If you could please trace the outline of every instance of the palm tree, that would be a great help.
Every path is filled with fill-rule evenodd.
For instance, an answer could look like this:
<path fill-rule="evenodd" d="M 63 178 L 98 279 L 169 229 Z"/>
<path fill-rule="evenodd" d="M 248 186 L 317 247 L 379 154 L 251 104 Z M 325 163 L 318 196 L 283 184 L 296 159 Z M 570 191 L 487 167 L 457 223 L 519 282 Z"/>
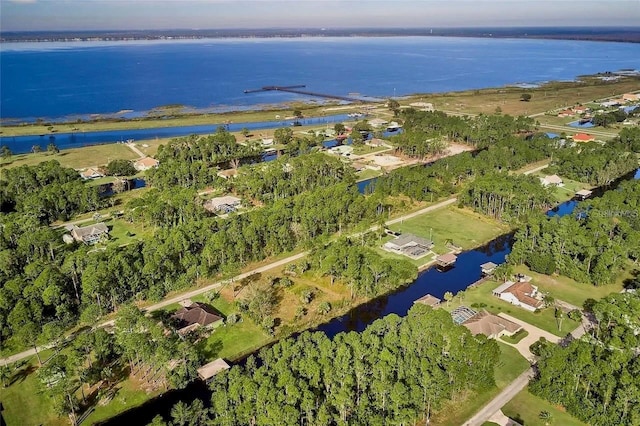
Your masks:
<path fill-rule="evenodd" d="M 539 413 L 539 418 L 544 421 L 545 421 L 545 425 L 550 425 L 553 417 L 551 413 L 548 411 L 544 410 Z"/>
<path fill-rule="evenodd" d="M 447 291 L 444 295 L 444 299 L 446 300 L 447 304 L 447 306 L 449 306 L 449 302 L 453 299 L 453 293 L 449 291 Z"/>

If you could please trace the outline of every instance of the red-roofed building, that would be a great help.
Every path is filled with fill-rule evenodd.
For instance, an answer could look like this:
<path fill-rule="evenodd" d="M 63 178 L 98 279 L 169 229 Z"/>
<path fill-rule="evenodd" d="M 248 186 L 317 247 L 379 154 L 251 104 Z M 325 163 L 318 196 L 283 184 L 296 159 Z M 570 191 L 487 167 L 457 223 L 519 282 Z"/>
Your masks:
<path fill-rule="evenodd" d="M 543 303 L 538 292 L 538 288 L 532 285 L 528 282 L 516 282 L 508 281 L 493 290 L 493 294 L 501 299 L 530 311 L 534 311 L 542 307 Z"/>
<path fill-rule="evenodd" d="M 563 110 L 558 113 L 558 117 L 570 117 L 574 115 L 574 112 L 571 110 Z"/>
<path fill-rule="evenodd" d="M 573 140 L 576 142 L 590 142 L 595 141 L 595 137 L 592 135 L 585 133 L 578 133 L 573 136 Z"/>

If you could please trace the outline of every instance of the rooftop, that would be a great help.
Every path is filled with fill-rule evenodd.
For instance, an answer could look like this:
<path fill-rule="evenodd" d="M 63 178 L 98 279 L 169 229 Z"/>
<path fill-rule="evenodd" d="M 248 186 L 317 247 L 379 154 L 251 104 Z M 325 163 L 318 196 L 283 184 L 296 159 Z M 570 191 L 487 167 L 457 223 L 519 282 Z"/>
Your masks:
<path fill-rule="evenodd" d="M 433 242 L 427 239 L 411 234 L 403 234 L 389 242 L 401 247 L 411 244 L 414 244 L 429 247 L 433 247 Z"/>
<path fill-rule="evenodd" d="M 426 294 L 426 295 L 414 301 L 414 303 L 419 303 L 424 304 L 428 306 L 434 307 L 440 304 L 442 300 L 430 294 Z"/>
<path fill-rule="evenodd" d="M 72 228 L 72 232 L 79 238 L 87 236 L 108 233 L 108 226 L 101 222 L 83 227 L 76 227 Z"/>
<path fill-rule="evenodd" d="M 229 369 L 230 367 L 223 359 L 219 358 L 197 369 L 198 374 L 202 380 L 207 380 L 211 378 L 220 372 Z"/>
<path fill-rule="evenodd" d="M 451 311 L 451 315 L 454 322 L 459 325 L 463 323 L 478 313 L 472 309 L 465 306 L 460 306 Z"/>
<path fill-rule="evenodd" d="M 181 329 L 195 324 L 206 326 L 215 322 L 222 320 L 222 317 L 211 307 L 205 304 L 199 303 L 194 303 L 191 305 L 180 309 L 170 317 L 177 320 L 180 322 Z"/>
<path fill-rule="evenodd" d="M 513 322 L 483 310 L 484 311 L 479 312 L 462 323 L 474 335 L 482 334 L 489 337 L 494 337 L 505 331 L 510 334 L 514 333 L 522 328 L 521 326 Z"/>

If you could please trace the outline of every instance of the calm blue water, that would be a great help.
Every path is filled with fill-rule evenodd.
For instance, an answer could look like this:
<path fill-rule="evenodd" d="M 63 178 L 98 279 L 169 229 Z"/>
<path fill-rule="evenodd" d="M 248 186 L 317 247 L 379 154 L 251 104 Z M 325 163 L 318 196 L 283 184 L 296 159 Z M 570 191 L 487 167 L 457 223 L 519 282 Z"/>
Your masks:
<path fill-rule="evenodd" d="M 577 75 L 628 68 L 640 68 L 640 44 L 574 41 L 429 37 L 355 38 L 263 39 L 88 43 L 5 43 L 0 46 L 0 118 L 62 117 L 76 114 L 113 113 L 124 110 L 144 111 L 167 104 L 182 104 L 198 108 L 229 107 L 239 108 L 257 104 L 270 104 L 306 99 L 305 96 L 276 92 L 244 94 L 242 90 L 271 85 L 306 84 L 308 90 L 346 96 L 351 92 L 377 97 L 500 86 L 508 84 L 574 79 Z"/>
<path fill-rule="evenodd" d="M 579 120 L 573 122 L 570 122 L 568 125 L 572 127 L 579 128 L 589 128 L 594 127 L 594 124 L 590 121 L 582 123 L 581 124 Z"/>
<path fill-rule="evenodd" d="M 157 138 L 167 138 L 197 134 L 207 134 L 215 132 L 218 127 L 224 126 L 230 131 L 239 131 L 245 128 L 252 130 L 286 127 L 291 126 L 294 121 L 298 121 L 304 125 L 315 125 L 340 122 L 350 119 L 345 113 L 322 117 L 313 117 L 297 120 L 287 120 L 268 122 L 254 122 L 170 127 L 161 127 L 146 129 L 116 130 L 105 131 L 70 133 L 59 133 L 35 136 L 0 137 L 0 146 L 5 145 L 9 147 L 14 154 L 28 153 L 34 145 L 40 145 L 44 150 L 51 141 L 61 149 L 74 148 L 91 145 L 122 142 L 132 139 L 137 141 L 142 140 L 149 140 Z"/>

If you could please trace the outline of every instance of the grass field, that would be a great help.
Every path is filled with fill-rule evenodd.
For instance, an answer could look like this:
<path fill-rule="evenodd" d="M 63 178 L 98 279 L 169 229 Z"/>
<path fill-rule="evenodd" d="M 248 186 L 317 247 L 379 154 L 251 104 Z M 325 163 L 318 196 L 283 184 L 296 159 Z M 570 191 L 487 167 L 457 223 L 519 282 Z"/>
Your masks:
<path fill-rule="evenodd" d="M 492 295 L 492 290 L 497 287 L 500 283 L 489 280 L 475 287 L 470 288 L 465 291 L 463 299 L 456 297 L 448 306 L 444 304 L 443 308 L 450 311 L 461 305 L 470 306 L 475 303 L 487 305 L 482 308 L 490 312 L 497 314 L 503 312 L 558 336 L 563 337 L 577 327 L 580 323 L 565 317 L 562 322 L 562 326 L 559 331 L 553 308 L 546 308 L 537 313 L 531 312 L 502 300 Z M 531 284 L 537 285 L 535 278 Z M 555 297 L 554 293 L 550 293 Z"/>
<path fill-rule="evenodd" d="M 432 240 L 436 245 L 436 251 L 441 250 L 448 251 L 444 248 L 447 240 L 451 240 L 457 245 L 466 250 L 482 245 L 498 236 L 509 232 L 510 228 L 503 224 L 467 209 L 462 209 L 450 206 L 413 218 L 391 226 L 392 230 L 404 233 L 410 233 Z"/>
<path fill-rule="evenodd" d="M 566 412 L 563 407 L 556 406 L 543 399 L 531 394 L 527 389 L 524 389 L 505 405 L 502 410 L 505 415 L 517 421 L 523 425 L 530 426 L 546 426 L 545 421 L 540 419 L 539 415 L 541 411 L 548 411 L 552 416 L 549 424 L 553 425 L 572 426 L 586 426 L 586 424 L 575 418 Z"/>
<path fill-rule="evenodd" d="M 527 337 L 529 333 L 526 330 L 522 329 L 517 332 L 514 335 L 510 336 L 505 335 L 500 337 L 501 340 L 503 340 L 508 343 L 515 344 L 516 344 L 526 337 Z"/>
<path fill-rule="evenodd" d="M 627 268 L 618 278 L 614 283 L 608 285 L 596 286 L 586 283 L 581 283 L 563 276 L 550 276 L 537 273 L 530 270 L 525 265 L 520 265 L 513 270 L 517 273 L 521 273 L 531 276 L 533 284 L 539 287 L 539 291 L 544 292 L 548 292 L 556 299 L 562 300 L 571 304 L 581 307 L 586 299 L 592 298 L 597 300 L 603 298 L 612 293 L 619 292 L 623 289 L 623 281 L 631 276 L 631 268 Z"/>
<path fill-rule="evenodd" d="M 462 424 L 493 398 L 510 383 L 527 369 L 530 365 L 528 361 L 523 357 L 519 353 L 516 349 L 500 342 L 497 342 L 501 352 L 500 359 L 494 369 L 494 374 L 496 386 L 489 390 L 482 393 L 468 393 L 465 399 L 461 400 L 452 401 L 444 406 L 436 415 L 432 420 L 433 425 L 452 426 L 458 426 Z"/>
<path fill-rule="evenodd" d="M 106 165 L 110 160 L 119 159 L 133 160 L 139 157 L 133 151 L 123 144 L 110 143 L 62 150 L 57 154 L 49 154 L 45 152 L 13 155 L 10 162 L 5 161 L 1 163 L 3 167 L 9 168 L 24 165 L 34 165 L 44 161 L 55 160 L 59 162 L 62 166 L 78 169 Z"/>
<path fill-rule="evenodd" d="M 106 405 L 96 405 L 94 410 L 82 423 L 86 425 L 92 425 L 98 422 L 106 420 L 125 411 L 134 407 L 139 406 L 161 393 L 158 391 L 150 393 L 139 389 L 130 378 L 121 382 L 117 386 L 117 392 L 111 401 Z"/>
<path fill-rule="evenodd" d="M 637 78 L 629 78 L 611 82 L 604 82 L 596 78 L 584 78 L 584 83 L 566 82 L 551 82 L 534 89 L 525 89 L 514 87 L 507 87 L 439 94 L 413 96 L 407 103 L 422 100 L 433 103 L 435 108 L 462 113 L 494 113 L 498 107 L 504 114 L 517 115 L 528 115 L 588 102 L 599 99 L 638 90 L 639 84 Z M 520 100 L 521 93 L 528 93 L 532 95 L 530 102 L 524 102 Z"/>

